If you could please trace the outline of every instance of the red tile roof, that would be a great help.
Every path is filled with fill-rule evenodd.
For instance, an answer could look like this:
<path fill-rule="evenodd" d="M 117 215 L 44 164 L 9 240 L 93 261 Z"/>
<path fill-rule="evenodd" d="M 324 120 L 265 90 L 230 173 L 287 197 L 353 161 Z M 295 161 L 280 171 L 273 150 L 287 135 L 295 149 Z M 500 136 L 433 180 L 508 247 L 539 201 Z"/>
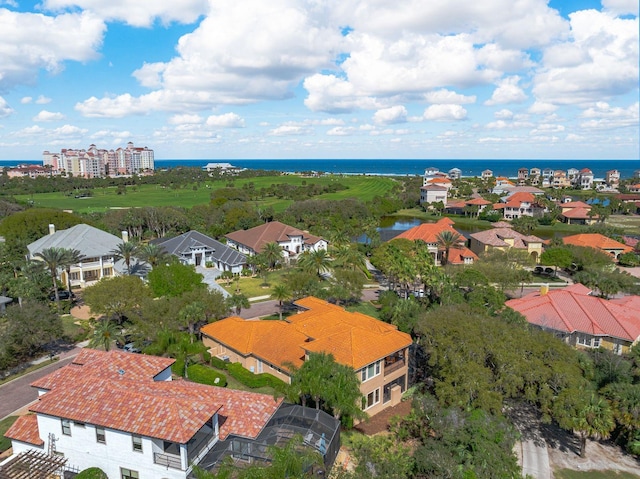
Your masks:
<path fill-rule="evenodd" d="M 93 350 L 84 350 L 72 364 L 58 370 L 34 384 L 51 390 L 40 397 L 30 410 L 37 413 L 98 425 L 103 427 L 180 443 L 187 443 L 201 427 L 217 412 L 221 417 L 221 439 L 231 434 L 249 437 L 256 437 L 282 402 L 267 395 L 231 390 L 184 381 L 154 381 L 153 377 L 158 374 L 158 367 L 149 367 L 153 362 L 157 366 L 169 365 L 175 360 L 144 355 L 111 351 L 107 353 Z"/>
<path fill-rule="evenodd" d="M 395 239 L 421 240 L 427 243 L 434 244 L 438 242 L 437 236 L 444 231 L 449 231 L 460 235 L 463 242 L 465 238 L 451 226 L 454 222 L 448 218 L 444 218 L 435 223 L 423 223 L 404 232 L 394 238 Z"/>
<path fill-rule="evenodd" d="M 631 247 L 600 234 L 594 233 L 584 234 L 580 234 L 562 237 L 564 244 L 577 246 L 590 247 L 605 250 L 620 250 L 624 252 L 629 252 L 633 250 Z"/>
<path fill-rule="evenodd" d="M 551 291 L 543 295 L 538 292 L 534 292 L 519 299 L 508 300 L 505 304 L 524 315 L 530 323 L 546 328 L 567 333 L 579 332 L 597 336 L 605 336 L 622 339 L 634 343 L 640 336 L 640 317 L 637 310 L 629 308 L 611 301 L 585 294 L 586 287 L 581 288 L 569 288 Z"/>
<path fill-rule="evenodd" d="M 475 198 L 465 202 L 468 205 L 476 205 L 480 206 L 487 205 L 491 204 L 491 202 L 482 198 Z"/>
<path fill-rule="evenodd" d="M 561 203 L 558 205 L 562 208 L 590 208 L 592 207 L 588 204 L 584 202 L 580 201 L 570 201 L 572 202 Z"/>
<path fill-rule="evenodd" d="M 225 237 L 248 247 L 258 253 L 262 251 L 265 244 L 272 242 L 286 242 L 293 236 L 302 236 L 304 244 L 314 244 L 323 239 L 277 221 L 273 221 L 247 230 L 240 230 L 225 235 Z"/>
<path fill-rule="evenodd" d="M 8 429 L 4 436 L 10 439 L 33 445 L 42 447 L 44 445 L 44 441 L 40 438 L 37 421 L 37 416 L 33 414 L 27 414 L 29 415 L 19 416 L 12 426 Z"/>
<path fill-rule="evenodd" d="M 542 243 L 544 240 L 532 235 L 524 235 L 510 228 L 495 228 L 471 234 L 470 236 L 483 244 L 496 247 L 510 247 L 510 245 L 503 239 L 512 238 L 514 243 L 512 247 L 520 249 L 527 249 L 527 245 L 530 243 Z"/>
<path fill-rule="evenodd" d="M 466 248 L 450 248 L 448 258 L 448 263 L 453 264 L 465 264 L 465 259 L 471 258 L 475 262 L 479 257 L 469 249 L 465 247 Z"/>
<path fill-rule="evenodd" d="M 333 354 L 336 361 L 350 366 L 357 370 L 371 363 L 410 345 L 412 341 L 410 336 L 397 330 L 394 326 L 363 314 L 349 312 L 340 307 L 313 297 L 306 297 L 295 303 L 307 310 L 287 318 L 287 321 L 266 321 L 246 320 L 236 317 L 231 317 L 209 324 L 201 329 L 202 333 L 245 355 L 251 354 L 288 371 L 288 362 L 299 367 L 303 362 L 306 351 L 324 352 Z"/>
<path fill-rule="evenodd" d="M 571 219 L 589 219 L 591 218 L 596 219 L 600 216 L 596 214 L 588 215 L 592 208 L 586 208 L 576 207 L 567 210 L 560 215 Z"/>
<path fill-rule="evenodd" d="M 107 352 L 84 348 L 73 360 L 71 364 L 66 367 L 57 370 L 46 376 L 31 383 L 32 387 L 49 390 L 65 382 L 72 382 L 81 374 L 107 379 L 118 377 L 119 371 L 124 370 L 127 378 L 139 381 L 151 381 L 156 376 L 168 368 L 174 363 L 176 359 L 139 354 L 133 354 L 117 350 L 111 350 Z"/>

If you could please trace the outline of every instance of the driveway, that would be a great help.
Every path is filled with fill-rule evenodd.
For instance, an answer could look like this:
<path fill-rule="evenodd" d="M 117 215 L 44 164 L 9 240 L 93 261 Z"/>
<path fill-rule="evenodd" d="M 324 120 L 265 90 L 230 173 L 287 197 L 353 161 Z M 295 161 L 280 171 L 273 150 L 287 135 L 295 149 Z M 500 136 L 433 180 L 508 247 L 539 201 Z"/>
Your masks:
<path fill-rule="evenodd" d="M 207 268 L 200 266 L 196 266 L 196 271 L 203 275 L 203 281 L 208 285 L 210 290 L 213 290 L 221 292 L 225 298 L 230 296 L 228 292 L 217 283 L 216 280 L 220 275 L 221 271 L 215 268 Z"/>

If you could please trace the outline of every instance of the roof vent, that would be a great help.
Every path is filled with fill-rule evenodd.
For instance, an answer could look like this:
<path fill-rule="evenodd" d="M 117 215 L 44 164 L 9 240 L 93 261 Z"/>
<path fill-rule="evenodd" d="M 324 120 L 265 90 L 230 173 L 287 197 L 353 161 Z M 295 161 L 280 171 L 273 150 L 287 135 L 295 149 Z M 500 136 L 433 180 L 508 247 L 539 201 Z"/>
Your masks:
<path fill-rule="evenodd" d="M 118 373 L 120 376 L 124 376 L 125 372 L 125 370 L 123 369 L 118 369 Z"/>

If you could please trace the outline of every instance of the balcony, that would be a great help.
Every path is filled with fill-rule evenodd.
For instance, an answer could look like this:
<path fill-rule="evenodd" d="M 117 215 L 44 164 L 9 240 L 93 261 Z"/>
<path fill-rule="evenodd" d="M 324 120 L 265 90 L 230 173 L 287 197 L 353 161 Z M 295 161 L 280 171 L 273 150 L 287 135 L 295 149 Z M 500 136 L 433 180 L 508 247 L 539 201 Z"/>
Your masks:
<path fill-rule="evenodd" d="M 406 364 L 404 359 L 400 359 L 393 362 L 388 362 L 390 363 L 385 362 L 384 369 L 384 376 L 386 376 L 398 370 L 403 368 Z"/>
<path fill-rule="evenodd" d="M 175 455 L 158 453 L 154 453 L 154 463 L 160 465 L 179 470 L 183 470 L 182 465 L 181 457 Z"/>

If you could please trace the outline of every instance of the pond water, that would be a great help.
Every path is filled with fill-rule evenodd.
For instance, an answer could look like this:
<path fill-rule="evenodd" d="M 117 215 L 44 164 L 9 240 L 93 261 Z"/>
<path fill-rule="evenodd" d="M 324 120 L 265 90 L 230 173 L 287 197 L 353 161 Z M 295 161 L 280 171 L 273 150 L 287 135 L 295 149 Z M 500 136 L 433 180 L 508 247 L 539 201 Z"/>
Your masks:
<path fill-rule="evenodd" d="M 401 233 L 421 224 L 426 221 L 420 218 L 401 216 L 386 216 L 381 219 L 379 229 L 381 241 L 388 241 Z M 471 234 L 483 231 L 490 228 L 477 225 L 462 223 L 456 223 L 453 227 L 469 240 Z M 549 239 L 555 235 L 551 232 L 544 232 L 534 231 L 533 234 L 543 239 Z M 359 238 L 359 241 L 364 242 L 366 238 Z"/>

